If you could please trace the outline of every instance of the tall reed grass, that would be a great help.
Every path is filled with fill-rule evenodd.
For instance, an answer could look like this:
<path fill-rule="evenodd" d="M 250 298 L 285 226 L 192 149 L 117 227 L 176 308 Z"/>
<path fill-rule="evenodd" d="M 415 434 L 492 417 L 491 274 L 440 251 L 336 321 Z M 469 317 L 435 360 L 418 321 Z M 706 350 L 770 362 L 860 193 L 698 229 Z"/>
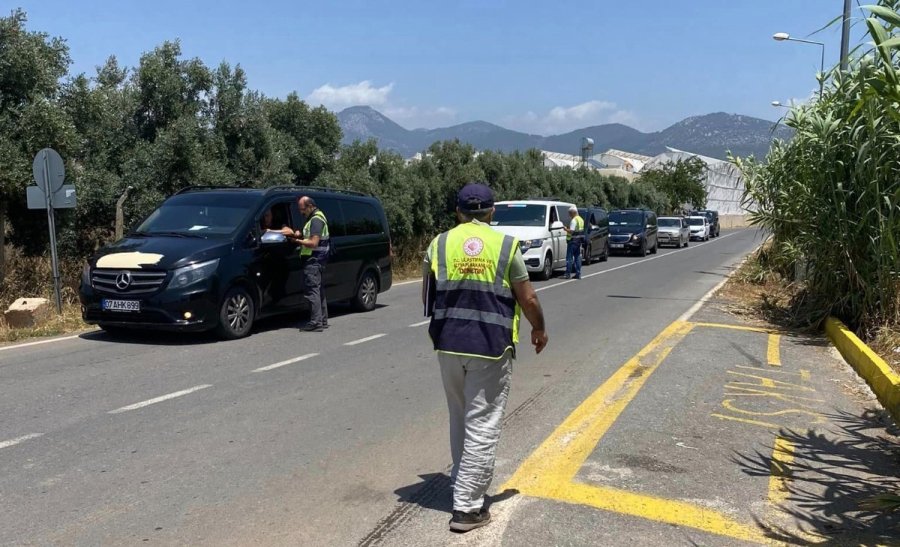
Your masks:
<path fill-rule="evenodd" d="M 831 70 L 824 93 L 809 103 L 793 107 L 783 122 L 796 130 L 790 142 L 775 141 L 764 163 L 752 159 L 736 159 L 746 178 L 745 203 L 755 209 L 750 222 L 771 231 L 773 244 L 769 264 L 787 277 L 802 282 L 804 289 L 793 305 L 797 322 L 816 325 L 830 314 L 837 315 L 864 333 L 871 333 L 881 325 L 900 325 L 900 136 L 900 15 L 898 11 L 899 0 L 882 0 L 876 5 L 866 6 L 867 41 L 857 49 L 848 71 Z"/>

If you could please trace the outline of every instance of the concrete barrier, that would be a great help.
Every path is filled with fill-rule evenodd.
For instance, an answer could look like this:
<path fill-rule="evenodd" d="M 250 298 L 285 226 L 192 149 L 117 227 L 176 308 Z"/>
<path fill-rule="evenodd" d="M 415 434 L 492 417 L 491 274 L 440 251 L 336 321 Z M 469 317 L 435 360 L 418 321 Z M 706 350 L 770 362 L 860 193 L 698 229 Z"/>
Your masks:
<path fill-rule="evenodd" d="M 893 371 L 889 365 L 851 331 L 838 319 L 830 317 L 826 321 L 826 332 L 833 343 L 847 361 L 867 383 L 872 389 L 879 401 L 892 416 L 897 424 L 900 425 L 900 376 Z"/>
<path fill-rule="evenodd" d="M 27 328 L 37 326 L 48 320 L 51 314 L 50 305 L 48 300 L 44 298 L 20 298 L 13 303 L 6 311 L 4 315 L 7 324 L 9 328 Z"/>

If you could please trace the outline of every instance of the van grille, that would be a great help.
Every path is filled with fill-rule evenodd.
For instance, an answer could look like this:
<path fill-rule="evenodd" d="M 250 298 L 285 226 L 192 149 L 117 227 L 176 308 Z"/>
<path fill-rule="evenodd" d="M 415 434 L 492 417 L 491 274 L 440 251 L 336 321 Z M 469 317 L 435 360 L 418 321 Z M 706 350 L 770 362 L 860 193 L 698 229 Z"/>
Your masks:
<path fill-rule="evenodd" d="M 154 293 L 162 287 L 167 275 L 165 271 L 127 270 L 103 270 L 97 269 L 92 272 L 91 280 L 93 288 L 101 292 L 118 295 L 134 295 Z"/>

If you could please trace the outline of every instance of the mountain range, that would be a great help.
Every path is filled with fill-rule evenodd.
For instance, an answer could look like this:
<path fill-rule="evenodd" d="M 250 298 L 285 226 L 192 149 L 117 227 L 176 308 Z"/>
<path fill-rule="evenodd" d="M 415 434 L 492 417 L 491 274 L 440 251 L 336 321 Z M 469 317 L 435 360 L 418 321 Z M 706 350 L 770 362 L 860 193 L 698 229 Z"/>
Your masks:
<path fill-rule="evenodd" d="M 736 156 L 754 155 L 759 159 L 764 158 L 773 138 L 789 139 L 793 131 L 781 124 L 776 128 L 773 122 L 753 117 L 719 112 L 705 115 L 689 117 L 661 131 L 645 133 L 625 125 L 616 123 L 593 126 L 547 137 L 510 130 L 484 121 L 469 122 L 444 128 L 407 130 L 369 106 L 354 106 L 343 110 L 337 114 L 343 133 L 343 142 L 347 144 L 357 140 L 377 139 L 379 147 L 392 150 L 407 158 L 425 150 L 436 141 L 459 139 L 481 150 L 496 150 L 507 152 L 534 148 L 576 155 L 580 153 L 582 138 L 587 137 L 594 139 L 594 154 L 599 153 L 611 148 L 653 156 L 663 152 L 669 147 L 725 160 L 729 151 Z"/>

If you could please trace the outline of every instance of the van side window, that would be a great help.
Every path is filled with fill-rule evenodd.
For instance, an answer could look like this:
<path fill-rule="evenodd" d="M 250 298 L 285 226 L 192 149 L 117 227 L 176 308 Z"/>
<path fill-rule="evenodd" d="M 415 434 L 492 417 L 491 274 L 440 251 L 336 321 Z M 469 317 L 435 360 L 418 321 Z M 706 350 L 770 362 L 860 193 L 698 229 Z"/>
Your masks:
<path fill-rule="evenodd" d="M 344 216 L 341 209 L 340 201 L 332 198 L 316 198 L 317 205 L 325 215 L 328 222 L 329 236 L 342 236 L 346 234 L 346 229 L 344 220 Z"/>
<path fill-rule="evenodd" d="M 381 218 L 374 206 L 368 203 L 352 200 L 341 201 L 341 207 L 343 211 L 346 229 L 346 235 L 363 235 L 382 234 L 384 230 L 382 225 Z"/>
<path fill-rule="evenodd" d="M 567 227 L 569 224 L 569 219 L 568 206 L 561 206 L 559 205 L 555 207 L 557 211 L 558 215 L 558 219 L 563 221 L 563 222 Z"/>
<path fill-rule="evenodd" d="M 553 223 L 557 222 L 559 219 L 556 208 L 551 206 L 550 209 L 550 214 L 549 223 L 548 227 L 553 225 Z"/>
<path fill-rule="evenodd" d="M 291 201 L 284 201 L 277 203 L 271 204 L 264 208 L 258 220 L 258 226 L 261 232 L 267 228 L 277 230 L 287 226 L 292 226 L 291 219 Z M 264 217 L 267 210 L 270 210 L 272 214 L 271 222 L 268 227 L 264 226 Z"/>

